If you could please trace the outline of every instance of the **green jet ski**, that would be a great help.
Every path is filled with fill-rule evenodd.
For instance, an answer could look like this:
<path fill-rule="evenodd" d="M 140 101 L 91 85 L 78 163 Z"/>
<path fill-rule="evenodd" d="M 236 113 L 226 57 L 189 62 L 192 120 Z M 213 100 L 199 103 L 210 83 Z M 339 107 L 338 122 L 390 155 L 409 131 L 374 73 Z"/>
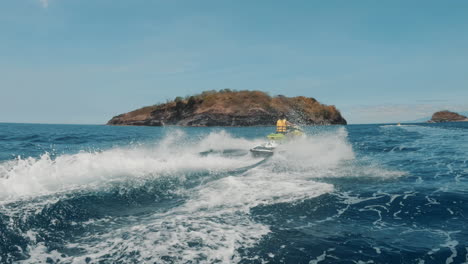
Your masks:
<path fill-rule="evenodd" d="M 268 141 L 249 150 L 255 156 L 266 156 L 264 157 L 270 156 L 274 154 L 275 150 L 279 145 L 283 143 L 294 139 L 304 135 L 304 132 L 297 126 L 293 126 L 285 133 L 272 133 L 267 136 Z"/>

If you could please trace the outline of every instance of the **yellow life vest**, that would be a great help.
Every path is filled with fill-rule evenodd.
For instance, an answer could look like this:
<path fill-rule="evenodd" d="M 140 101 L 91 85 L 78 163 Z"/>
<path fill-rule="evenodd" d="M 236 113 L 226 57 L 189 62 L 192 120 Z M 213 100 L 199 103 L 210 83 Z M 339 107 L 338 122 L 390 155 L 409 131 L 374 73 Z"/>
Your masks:
<path fill-rule="evenodd" d="M 279 119 L 277 122 L 277 132 L 280 133 L 285 133 L 287 129 L 287 123 L 286 119 Z"/>

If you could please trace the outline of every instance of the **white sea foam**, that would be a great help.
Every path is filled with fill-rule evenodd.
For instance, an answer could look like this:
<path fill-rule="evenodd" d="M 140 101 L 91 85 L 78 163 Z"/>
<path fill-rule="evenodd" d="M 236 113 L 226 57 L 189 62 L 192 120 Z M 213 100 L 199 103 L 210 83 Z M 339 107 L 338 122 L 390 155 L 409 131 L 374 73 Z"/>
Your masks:
<path fill-rule="evenodd" d="M 234 139 L 226 133 L 215 133 L 209 136 L 214 140 L 205 139 L 199 143 L 183 142 L 184 135 L 176 131 L 156 144 L 143 146 L 135 146 L 124 148 L 115 148 L 99 152 L 84 152 L 68 155 L 61 155 L 53 159 L 47 152 L 39 158 L 20 158 L 0 164 L 0 201 L 10 201 L 15 199 L 59 192 L 74 189 L 81 189 L 92 186 L 100 186 L 111 182 L 146 177 L 156 177 L 161 174 L 182 175 L 180 173 L 204 170 L 213 171 L 230 170 L 254 164 L 259 160 L 248 156 L 232 158 L 218 155 L 201 156 L 198 152 L 211 145 L 221 148 L 231 147 L 234 145 L 238 148 L 243 148 L 247 151 L 255 142 Z"/>
<path fill-rule="evenodd" d="M 131 217 L 120 219 L 119 227 L 106 218 L 86 223 L 109 229 L 109 232 L 101 232 L 75 239 L 74 244 L 66 244 L 65 247 L 85 250 L 83 256 L 66 257 L 62 260 L 68 263 L 85 263 L 85 259 L 111 261 L 116 259 L 129 262 L 152 263 L 185 263 L 192 261 L 199 263 L 236 263 L 240 261 L 239 249 L 252 247 L 270 232 L 269 226 L 253 221 L 249 211 L 256 206 L 298 202 L 332 192 L 333 185 L 315 181 L 321 177 L 347 177 L 346 168 L 359 168 L 349 166 L 355 159 L 355 155 L 347 139 L 346 129 L 341 128 L 334 132 L 311 136 L 281 146 L 277 154 L 265 162 L 240 174 L 226 176 L 184 191 L 187 198 L 185 203 L 166 212 L 138 217 L 137 221 Z M 97 153 L 81 153 L 73 155 L 63 155 L 52 160 L 47 154 L 38 159 L 20 159 L 1 165 L 3 177 L 0 181 L 0 190 L 5 190 L 6 198 L 17 198 L 25 195 L 51 193 L 84 186 L 101 186 L 111 182 L 134 178 L 144 178 L 150 175 L 169 174 L 178 177 L 185 172 L 200 170 L 226 171 L 255 164 L 260 161 L 249 156 L 198 155 L 201 151 L 212 150 L 237 149 L 247 150 L 261 141 L 235 138 L 224 132 L 212 133 L 196 142 L 184 141 L 184 134 L 177 132 L 154 145 L 128 148 L 116 148 Z M 56 251 L 49 252 L 47 248 L 40 244 L 28 250 L 32 257 L 23 263 L 35 263 L 48 257 L 59 258 Z"/>
<path fill-rule="evenodd" d="M 371 178 L 386 179 L 399 177 L 405 175 L 404 171 L 391 170 L 371 162 L 363 162 L 356 160 L 356 156 L 351 145 L 348 141 L 348 134 L 345 128 L 340 127 L 336 131 L 309 136 L 284 144 L 279 147 L 277 152 L 269 162 L 268 165 L 273 167 L 277 170 L 287 172 L 291 174 L 298 172 L 307 174 L 311 178 Z"/>
<path fill-rule="evenodd" d="M 280 146 L 278 149 L 279 154 L 275 158 L 283 159 L 288 167 L 305 168 L 334 167 L 347 160 L 352 160 L 356 157 L 351 146 L 347 140 L 347 131 L 343 128 L 339 128 L 336 132 L 332 133 L 321 134 L 305 137 L 299 139 Z"/>
<path fill-rule="evenodd" d="M 216 171 L 230 170 L 255 164 L 260 159 L 255 159 L 248 155 L 232 157 L 220 155 L 198 155 L 204 151 L 220 151 L 228 149 L 242 149 L 247 154 L 249 149 L 264 139 L 249 140 L 233 137 L 224 131 L 214 132 L 198 140 L 189 140 L 180 130 L 175 130 L 162 140 L 152 144 L 115 148 L 98 152 L 85 152 L 61 155 L 53 159 L 47 152 L 38 158 L 20 158 L 0 164 L 0 202 L 12 201 L 16 199 L 91 187 L 99 187 L 110 183 L 134 179 L 144 179 L 148 177 L 156 177 L 169 174 L 180 178 L 184 173 L 203 170 Z M 340 127 L 335 132 L 320 134 L 303 138 L 280 146 L 274 157 L 268 161 L 268 165 L 275 171 L 281 171 L 291 173 L 308 171 L 309 177 L 328 177 L 375 176 L 385 178 L 404 175 L 403 173 L 390 171 L 376 167 L 364 167 L 350 162 L 356 158 L 351 146 L 348 142 L 346 129 Z"/>
<path fill-rule="evenodd" d="M 95 260 L 109 260 L 122 257 L 129 261 L 165 263 L 170 262 L 183 263 L 195 260 L 199 263 L 237 263 L 240 259 L 238 248 L 248 248 L 253 246 L 270 231 L 268 226 L 254 221 L 250 216 L 250 210 L 256 206 L 295 202 L 315 197 L 333 191 L 333 185 L 310 180 L 310 175 L 301 169 L 291 173 L 277 168 L 289 156 L 282 156 L 235 176 L 228 176 L 208 182 L 186 191 L 187 200 L 183 205 L 173 208 L 168 212 L 139 217 L 137 222 L 129 218 L 128 225 L 117 227 L 110 223 L 104 224 L 108 219 L 97 220 L 87 225 L 108 225 L 112 232 L 103 232 L 89 237 L 85 237 L 65 246 L 71 248 L 78 247 L 86 251 L 85 256 L 63 259 L 72 263 L 84 263 L 87 256 Z M 140 147 L 128 149 L 114 149 L 98 153 L 83 153 L 61 156 L 54 160 L 47 157 L 30 161 L 25 165 L 18 165 L 24 160 L 18 160 L 16 166 L 20 166 L 19 173 L 10 169 L 7 181 L 19 176 L 21 180 L 29 173 L 35 174 L 40 186 L 32 185 L 40 191 L 44 188 L 43 182 L 54 177 L 61 178 L 63 184 L 76 184 L 76 179 L 89 185 L 94 177 L 99 177 L 98 183 L 129 177 L 143 177 L 149 173 L 172 171 L 176 176 L 179 172 L 199 169 L 226 170 L 237 168 L 258 162 L 249 155 L 232 157 L 225 157 L 221 155 L 198 155 L 198 151 L 209 149 L 222 150 L 227 148 L 248 149 L 258 142 L 234 138 L 224 132 L 212 134 L 196 143 L 186 147 L 182 144 L 172 147 L 178 142 L 177 138 L 166 139 L 155 147 Z M 335 139 L 329 139 L 325 137 L 311 143 L 322 147 L 322 152 L 335 152 L 322 154 L 329 157 L 312 166 L 329 168 L 338 166 L 341 160 L 352 158 L 352 149 L 345 147 L 345 154 Z M 48 252 L 45 247 L 39 245 L 30 249 L 31 258 L 24 263 L 31 263 L 48 257 L 57 258 L 56 252 Z M 46 186 L 46 190 L 54 191 L 62 188 L 55 186 Z M 77 174 L 71 173 L 79 168 L 83 170 Z M 304 148 L 303 159 L 308 159 Z M 331 147 L 324 146 L 333 143 Z"/>
<path fill-rule="evenodd" d="M 95 260 L 105 260 L 109 255 L 129 261 L 165 263 L 165 257 L 170 256 L 174 258 L 166 262 L 186 263 L 193 260 L 199 263 L 236 263 L 240 261 L 239 248 L 248 248 L 253 246 L 265 235 L 269 232 L 269 226 L 256 222 L 250 218 L 250 209 L 256 206 L 287 202 L 294 202 L 315 197 L 333 191 L 333 185 L 311 181 L 304 175 L 297 174 L 293 176 L 283 173 L 269 173 L 266 168 L 259 168 L 235 177 L 226 177 L 200 186 L 190 191 L 190 198 L 181 206 L 164 213 L 159 213 L 138 219 L 138 223 L 94 235 L 91 241 L 80 241 L 80 248 L 86 249 L 86 257 L 91 257 Z M 34 260 L 41 259 L 47 252 L 43 250 L 36 250 Z M 72 263 L 82 263 L 85 257 L 73 258 Z M 75 247 L 70 244 L 66 247 Z"/>

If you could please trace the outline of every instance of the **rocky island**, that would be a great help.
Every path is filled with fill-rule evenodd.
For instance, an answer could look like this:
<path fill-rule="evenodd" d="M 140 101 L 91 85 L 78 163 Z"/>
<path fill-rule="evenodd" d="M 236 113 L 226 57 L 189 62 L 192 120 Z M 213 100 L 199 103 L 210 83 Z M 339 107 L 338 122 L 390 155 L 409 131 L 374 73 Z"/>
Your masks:
<path fill-rule="evenodd" d="M 313 98 L 301 96 L 295 97 L 276 96 L 272 97 L 262 91 L 232 91 L 228 89 L 217 91 L 206 91 L 200 94 L 183 98 L 179 97 L 165 103 L 145 107 L 113 117 L 107 124 L 112 125 L 147 126 L 162 126 L 167 125 L 190 126 L 253 126 L 274 125 L 279 115 L 284 114 L 289 121 L 302 125 L 312 125 L 347 124 L 346 120 L 342 117 L 340 112 L 335 106 L 322 104 Z"/>
<path fill-rule="evenodd" d="M 454 112 L 453 112 L 445 110 L 444 111 L 440 111 L 433 114 L 431 120 L 428 121 L 428 123 L 432 123 L 449 122 L 467 122 L 468 120 L 468 118 L 467 117 Z"/>

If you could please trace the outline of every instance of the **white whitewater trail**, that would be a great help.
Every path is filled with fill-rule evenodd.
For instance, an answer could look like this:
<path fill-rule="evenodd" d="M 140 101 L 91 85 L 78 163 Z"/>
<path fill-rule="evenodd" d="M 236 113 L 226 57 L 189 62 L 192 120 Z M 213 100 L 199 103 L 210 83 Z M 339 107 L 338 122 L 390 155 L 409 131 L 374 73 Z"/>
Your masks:
<path fill-rule="evenodd" d="M 63 257 L 58 251 L 49 251 L 41 242 L 29 248 L 30 258 L 23 263 L 37 263 L 47 258 L 60 259 L 68 263 L 85 263 L 87 258 L 111 261 L 116 259 L 146 263 L 185 263 L 191 261 L 199 263 L 236 263 L 241 259 L 237 249 L 252 247 L 269 232 L 269 227 L 251 219 L 250 210 L 256 206 L 296 202 L 316 197 L 333 191 L 333 185 L 315 181 L 322 177 L 343 177 L 343 172 L 350 169 L 349 163 L 356 159 L 351 146 L 347 141 L 347 133 L 343 127 L 334 132 L 305 138 L 280 147 L 278 154 L 262 164 L 237 175 L 228 175 L 187 190 L 181 190 L 187 197 L 185 203 L 166 212 L 137 217 L 129 216 L 124 226 L 113 226 L 113 219 L 107 218 L 90 221 L 87 225 L 107 226 L 111 231 L 78 238 L 72 243 L 66 244 L 66 248 L 78 248 L 87 252 L 81 256 Z M 216 154 L 210 155 L 198 155 L 202 151 L 211 150 L 240 149 L 247 151 L 261 141 L 235 138 L 224 132 L 212 133 L 196 142 L 185 142 L 183 133 L 178 132 L 153 145 L 137 146 L 126 148 L 116 148 L 99 152 L 62 155 L 52 160 L 47 153 L 38 159 L 30 158 L 14 160 L 0 165 L 0 201 L 6 202 L 28 197 L 87 188 L 99 189 L 116 182 L 138 178 L 145 179 L 168 175 L 175 177 L 184 177 L 185 172 L 200 171 L 228 172 L 232 170 L 257 164 L 260 160 L 247 155 L 231 157 Z"/>
<path fill-rule="evenodd" d="M 217 155 L 201 156 L 199 152 L 208 149 L 236 147 L 248 149 L 250 145 L 256 143 L 247 140 L 232 138 L 224 132 L 211 134 L 206 138 L 198 142 L 183 142 L 184 134 L 179 131 L 174 133 L 153 145 L 123 147 L 106 150 L 99 152 L 83 152 L 75 154 L 65 154 L 52 159 L 48 153 L 43 154 L 40 158 L 20 158 L 0 164 L 0 202 L 10 202 L 16 199 L 22 199 L 30 197 L 80 189 L 103 187 L 110 183 L 128 180 L 154 178 L 163 175 L 181 175 L 185 172 L 200 171 L 206 170 L 211 171 L 221 171 L 230 170 L 251 165 L 258 161 L 247 156 L 234 158 L 225 157 Z"/>

